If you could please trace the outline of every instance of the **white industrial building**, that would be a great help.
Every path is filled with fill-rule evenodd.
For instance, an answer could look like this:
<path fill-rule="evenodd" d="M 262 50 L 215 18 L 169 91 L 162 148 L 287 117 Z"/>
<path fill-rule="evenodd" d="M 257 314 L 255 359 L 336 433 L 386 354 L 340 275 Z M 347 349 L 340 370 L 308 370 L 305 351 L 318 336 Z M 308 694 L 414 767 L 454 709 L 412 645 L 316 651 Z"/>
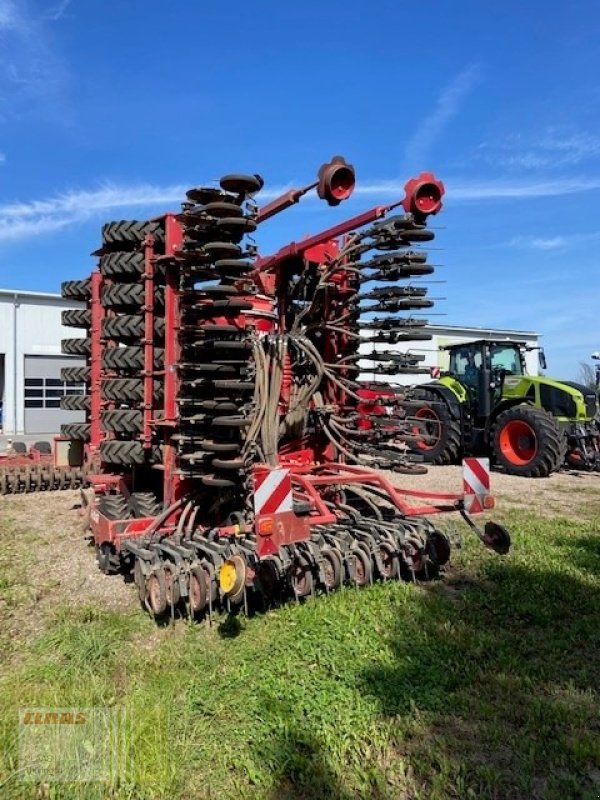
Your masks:
<path fill-rule="evenodd" d="M 68 390 L 60 376 L 61 367 L 85 364 L 82 359 L 61 354 L 61 338 L 85 336 L 85 331 L 61 326 L 61 310 L 81 305 L 55 294 L 0 289 L 0 400 L 2 404 L 2 432 L 7 435 L 24 434 L 48 434 L 59 433 L 61 423 L 83 421 L 85 413 L 60 410 L 60 397 Z"/>
<path fill-rule="evenodd" d="M 54 434 L 59 432 L 61 423 L 83 421 L 84 413 L 60 410 L 60 397 L 68 390 L 60 376 L 61 367 L 83 364 L 82 359 L 61 354 L 61 338 L 85 336 L 84 331 L 62 326 L 61 310 L 83 305 L 54 294 L 0 289 L 0 399 L 2 403 L 2 432 L 8 435 L 31 434 Z M 448 368 L 448 355 L 438 349 L 442 346 L 489 337 L 514 341 L 523 341 L 535 348 L 539 343 L 539 334 L 527 331 L 515 331 L 458 326 L 430 325 L 427 329 L 432 336 L 432 340 L 394 345 L 376 345 L 377 349 L 415 352 L 426 356 L 419 366 Z M 538 374 L 538 353 L 534 351 L 526 355 L 528 370 L 531 374 Z M 404 376 L 402 383 L 424 382 L 430 379 L 428 374 Z M 379 376 L 363 372 L 361 378 L 368 380 L 385 380 L 385 376 Z M 363 351 L 371 351 L 373 346 L 362 344 Z"/>

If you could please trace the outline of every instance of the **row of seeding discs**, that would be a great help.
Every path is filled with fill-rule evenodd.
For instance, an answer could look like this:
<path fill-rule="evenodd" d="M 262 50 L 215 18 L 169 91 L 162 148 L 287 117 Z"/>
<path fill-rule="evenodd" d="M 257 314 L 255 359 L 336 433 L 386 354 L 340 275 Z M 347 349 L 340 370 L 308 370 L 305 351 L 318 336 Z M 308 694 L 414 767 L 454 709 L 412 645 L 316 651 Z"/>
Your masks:
<path fill-rule="evenodd" d="M 181 296 L 180 361 L 180 427 L 178 437 L 180 467 L 184 474 L 200 481 L 203 486 L 230 490 L 231 494 L 248 495 L 246 483 L 248 476 L 243 456 L 244 434 L 250 418 L 254 387 L 251 333 L 243 314 L 252 309 L 253 284 L 247 277 L 252 268 L 253 246 L 243 249 L 242 238 L 256 229 L 256 208 L 249 198 L 262 187 L 262 180 L 254 176 L 229 175 L 220 180 L 220 188 L 196 188 L 189 191 L 179 219 L 184 231 L 184 244 L 178 258 Z"/>

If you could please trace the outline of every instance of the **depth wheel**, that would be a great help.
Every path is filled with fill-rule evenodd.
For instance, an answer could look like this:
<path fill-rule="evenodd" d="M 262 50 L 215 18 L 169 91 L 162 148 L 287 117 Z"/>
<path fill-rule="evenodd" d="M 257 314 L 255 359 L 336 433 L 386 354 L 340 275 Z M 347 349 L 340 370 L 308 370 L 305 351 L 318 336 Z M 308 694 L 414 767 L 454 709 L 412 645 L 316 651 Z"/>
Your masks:
<path fill-rule="evenodd" d="M 207 575 L 202 567 L 198 566 L 192 568 L 189 574 L 188 583 L 190 609 L 193 616 L 199 615 L 203 611 L 206 606 L 207 600 Z"/>
<path fill-rule="evenodd" d="M 366 585 L 370 582 L 372 575 L 372 565 L 370 559 L 362 548 L 358 547 L 350 552 L 349 559 L 353 569 L 354 576 L 352 582 L 357 586 L 361 587 Z"/>
<path fill-rule="evenodd" d="M 156 617 L 161 616 L 165 611 L 167 606 L 166 583 L 164 570 L 162 566 L 156 568 L 146 579 L 146 602 L 151 613 Z"/>
<path fill-rule="evenodd" d="M 314 582 L 314 578 L 309 565 L 297 560 L 291 568 L 289 573 L 292 590 L 296 598 L 306 597 L 312 593 Z"/>
<path fill-rule="evenodd" d="M 342 561 L 341 554 L 334 549 L 324 548 L 321 552 L 323 560 L 322 568 L 324 579 L 324 586 L 327 591 L 338 589 L 342 582 Z"/>

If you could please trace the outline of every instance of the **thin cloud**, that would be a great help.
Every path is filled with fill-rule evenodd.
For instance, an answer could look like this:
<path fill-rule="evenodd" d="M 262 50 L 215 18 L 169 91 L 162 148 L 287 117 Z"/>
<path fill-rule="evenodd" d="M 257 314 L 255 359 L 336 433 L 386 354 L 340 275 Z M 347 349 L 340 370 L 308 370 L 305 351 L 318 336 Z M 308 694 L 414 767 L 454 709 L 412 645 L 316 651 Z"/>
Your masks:
<path fill-rule="evenodd" d="M 0 164 L 1 164 L 5 163 L 6 159 L 6 155 L 4 153 L 0 153 Z"/>
<path fill-rule="evenodd" d="M 405 162 L 411 169 L 414 164 L 423 163 L 434 144 L 441 137 L 450 121 L 459 111 L 467 95 L 480 83 L 482 76 L 482 67 L 478 64 L 472 64 L 460 72 L 442 92 L 438 98 L 432 112 L 418 127 L 406 146 L 405 153 Z"/>
<path fill-rule="evenodd" d="M 61 19 L 64 15 L 67 10 L 72 3 L 72 0 L 61 0 L 57 5 L 50 8 L 44 15 L 44 17 L 53 21 L 57 21 Z"/>
<path fill-rule="evenodd" d="M 71 110 L 66 98 L 68 75 L 66 68 L 54 51 L 47 33 L 48 17 L 36 17 L 31 14 L 25 2 L 16 3 L 12 0 L 0 0 L 0 94 L 5 115 L 15 118 L 37 115 L 64 125 L 70 122 Z"/>
<path fill-rule="evenodd" d="M 568 235 L 559 235 L 551 237 L 520 236 L 515 238 L 508 242 L 508 246 L 543 251 L 548 251 L 559 250 L 575 246 L 599 239 L 600 237 L 600 231 L 595 232 L 574 234 Z"/>
<path fill-rule="evenodd" d="M 479 144 L 478 157 L 488 163 L 510 169 L 548 169 L 575 166 L 592 159 L 600 157 L 600 138 L 597 134 L 571 128 L 550 127 L 532 137 L 526 137 L 521 134 L 512 135 L 502 140 Z"/>

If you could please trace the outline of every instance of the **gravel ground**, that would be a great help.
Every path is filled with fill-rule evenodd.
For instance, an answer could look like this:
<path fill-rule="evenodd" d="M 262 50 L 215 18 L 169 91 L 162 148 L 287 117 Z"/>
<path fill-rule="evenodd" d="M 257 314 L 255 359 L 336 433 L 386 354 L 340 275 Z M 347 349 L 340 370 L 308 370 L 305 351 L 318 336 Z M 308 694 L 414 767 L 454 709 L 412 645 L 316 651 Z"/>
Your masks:
<path fill-rule="evenodd" d="M 93 549 L 82 532 L 78 515 L 79 493 L 75 491 L 58 492 L 0 497 L 0 615 L 4 621 L 0 637 L 0 649 L 11 637 L 32 638 L 45 627 L 45 622 L 57 607 L 82 604 L 101 605 L 105 608 L 126 613 L 138 612 L 139 604 L 134 585 L 117 576 L 105 576 L 97 568 Z M 527 507 L 539 515 L 552 517 L 560 515 L 577 517 L 582 504 L 600 501 L 600 475 L 568 472 L 554 474 L 548 479 L 532 480 L 492 472 L 492 488 L 498 511 Z M 461 467 L 432 467 L 426 475 L 411 476 L 383 472 L 395 485 L 413 489 L 454 493 L 461 492 L 462 472 Z M 2 577 L 12 574 L 12 565 L 17 578 L 13 587 L 2 590 Z"/>

